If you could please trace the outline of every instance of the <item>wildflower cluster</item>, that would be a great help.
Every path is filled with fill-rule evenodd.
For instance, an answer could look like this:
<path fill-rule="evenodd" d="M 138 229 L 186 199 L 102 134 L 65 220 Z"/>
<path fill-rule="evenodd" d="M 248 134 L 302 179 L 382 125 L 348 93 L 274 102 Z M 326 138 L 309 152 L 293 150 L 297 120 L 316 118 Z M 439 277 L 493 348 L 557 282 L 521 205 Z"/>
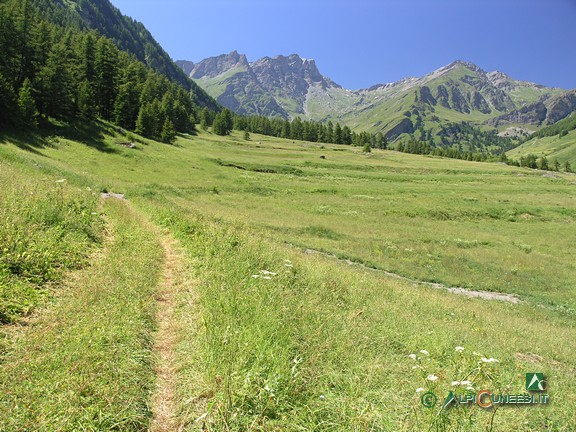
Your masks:
<path fill-rule="evenodd" d="M 416 353 L 411 353 L 407 356 L 412 362 L 411 369 L 419 372 L 423 385 L 415 390 L 417 394 L 427 391 L 433 391 L 442 394 L 452 391 L 457 392 L 460 388 L 467 392 L 474 392 L 481 388 L 494 388 L 498 383 L 494 381 L 496 376 L 494 367 L 500 361 L 492 357 L 488 357 L 476 352 L 469 354 L 463 346 L 456 346 L 453 353 L 447 356 L 447 360 L 442 361 L 443 370 L 433 366 L 429 352 L 423 349 Z"/>
<path fill-rule="evenodd" d="M 278 275 L 278 273 L 274 272 L 265 269 L 261 269 L 258 274 L 252 274 L 251 277 L 255 279 L 258 279 L 271 280 L 273 277 Z M 289 268 L 293 268 L 293 265 L 291 260 L 286 259 L 284 260 L 283 261 L 283 265 L 288 268 L 286 269 L 289 272 L 288 267 Z"/>

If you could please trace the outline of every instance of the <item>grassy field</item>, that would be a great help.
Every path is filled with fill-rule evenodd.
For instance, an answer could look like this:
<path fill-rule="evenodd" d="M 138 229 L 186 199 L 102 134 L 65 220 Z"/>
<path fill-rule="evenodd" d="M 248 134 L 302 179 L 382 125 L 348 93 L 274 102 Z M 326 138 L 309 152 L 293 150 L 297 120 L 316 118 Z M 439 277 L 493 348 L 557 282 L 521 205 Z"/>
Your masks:
<path fill-rule="evenodd" d="M 535 138 L 518 147 L 507 152 L 508 156 L 513 159 L 518 159 L 529 154 L 533 154 L 539 157 L 546 156 L 550 162 L 557 160 L 562 166 L 567 161 L 574 167 L 576 164 L 576 130 L 572 130 L 567 135 L 560 137 L 557 135 L 551 137 Z"/>
<path fill-rule="evenodd" d="M 574 228 L 576 216 L 576 176 L 547 177 L 541 172 L 495 164 L 477 163 L 380 151 L 365 154 L 355 148 L 287 141 L 253 135 L 251 141 L 244 141 L 239 133 L 223 139 L 205 131 L 194 137 L 181 136 L 173 147 L 141 139 L 134 150 L 119 145 L 127 140 L 103 123 L 89 135 L 70 130 L 28 147 L 21 137 L 4 137 L 0 149 L 0 159 L 17 172 L 36 169 L 79 187 L 125 193 L 134 208 L 178 238 L 186 255 L 195 289 L 179 293 L 175 315 L 180 323 L 176 352 L 177 418 L 185 430 L 428 430 L 573 430 L 576 424 L 572 407 L 574 398 L 575 304 Z M 453 381 L 470 380 L 476 391 L 487 387 L 497 393 L 523 393 L 525 372 L 545 372 L 553 402 L 548 407 L 501 408 L 486 411 L 478 408 L 457 408 L 439 413 L 421 406 L 417 388 L 434 391 L 442 402 Z M 519 304 L 472 299 L 425 287 L 419 281 L 472 289 L 516 294 L 523 302 Z M 142 261 L 151 282 L 145 292 L 155 292 L 154 281 L 160 267 L 156 240 L 148 236 Z M 135 430 L 146 428 L 147 385 L 139 386 L 134 413 L 126 416 Z M 18 418 L 30 420 L 40 415 L 37 406 L 56 413 L 60 408 L 34 394 Z M 126 352 L 143 350 L 142 367 L 132 383 L 149 376 L 145 350 L 136 336 L 127 338 L 137 344 Z M 87 402 L 89 409 L 123 418 L 113 406 L 101 407 L 100 392 Z M 338 257 L 409 278 L 412 282 L 359 266 L 353 266 Z M 2 373 L 26 370 L 27 361 L 14 361 Z M 120 248 L 128 257 L 142 246 L 132 240 Z M 10 394 L 26 394 L 26 383 L 14 389 L 6 379 L 3 384 Z M 149 335 L 148 311 L 134 321 Z M 128 387 L 111 390 L 120 401 L 136 389 Z M 126 224 L 134 216 L 115 211 L 113 220 Z M 106 425 L 95 420 L 85 429 L 100 430 Z M 138 294 L 130 292 L 135 301 L 130 307 L 143 307 Z M 128 239 L 144 236 L 137 224 Z M 17 359 L 23 353 L 15 348 L 7 358 Z M 125 287 L 111 292 L 110 303 Z M 126 319 L 111 314 L 110 323 Z M 51 309 L 67 304 L 59 300 Z"/>

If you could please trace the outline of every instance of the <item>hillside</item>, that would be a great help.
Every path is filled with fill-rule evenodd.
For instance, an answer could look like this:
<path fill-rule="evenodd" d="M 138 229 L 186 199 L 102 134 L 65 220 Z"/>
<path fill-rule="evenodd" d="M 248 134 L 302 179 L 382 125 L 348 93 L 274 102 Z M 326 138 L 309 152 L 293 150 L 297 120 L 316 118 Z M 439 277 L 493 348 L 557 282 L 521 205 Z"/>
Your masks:
<path fill-rule="evenodd" d="M 149 67 L 192 92 L 195 101 L 198 105 L 216 109 L 218 105 L 206 93 L 185 75 L 151 34 L 142 23 L 122 14 L 109 0 L 31 0 L 31 4 L 38 8 L 44 18 L 65 28 L 75 28 L 81 30 L 96 30 L 101 34 L 113 40 L 120 50 L 131 54 Z"/>
<path fill-rule="evenodd" d="M 572 167 L 576 167 L 576 114 L 573 114 L 549 126 L 541 129 L 537 132 L 533 134 L 517 147 L 507 152 L 507 156 L 512 159 L 517 160 L 528 155 L 534 155 L 539 158 L 545 156 L 551 164 L 555 164 L 556 160 L 560 165 L 564 165 L 567 161 Z"/>
<path fill-rule="evenodd" d="M 446 122 L 469 122 L 488 130 L 505 125 L 528 124 L 535 128 L 546 122 L 552 123 L 566 116 L 573 110 L 570 94 L 560 89 L 546 87 L 533 83 L 515 80 L 501 72 L 486 72 L 476 65 L 461 61 L 456 61 L 421 78 L 406 78 L 390 84 L 379 84 L 366 89 L 354 91 L 345 89 L 321 74 L 313 60 L 302 59 L 298 55 L 270 57 L 251 62 L 235 51 L 227 55 L 206 59 L 198 63 L 183 61 L 176 62 L 194 80 L 222 104 L 240 113 L 279 116 L 285 118 L 301 117 L 317 121 L 337 121 L 349 126 L 355 131 L 384 132 L 390 140 L 406 133 L 427 141 L 439 143 L 440 139 L 436 135 Z M 513 114 L 520 110 L 544 114 L 520 116 Z"/>

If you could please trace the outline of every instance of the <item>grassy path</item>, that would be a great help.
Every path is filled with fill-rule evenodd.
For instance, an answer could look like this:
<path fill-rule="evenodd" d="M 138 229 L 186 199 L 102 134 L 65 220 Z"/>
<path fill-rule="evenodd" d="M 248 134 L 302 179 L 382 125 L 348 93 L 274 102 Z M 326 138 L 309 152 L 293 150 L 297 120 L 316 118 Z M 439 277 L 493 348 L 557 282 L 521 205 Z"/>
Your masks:
<path fill-rule="evenodd" d="M 0 431 L 48 431 L 107 430 L 139 431 L 147 429 L 151 415 L 149 399 L 155 381 L 152 351 L 157 301 L 155 296 L 158 284 L 161 279 L 165 253 L 156 232 L 150 230 L 125 202 L 118 200 L 105 200 L 104 209 L 109 221 L 109 235 L 104 249 L 91 266 L 72 275 L 67 286 L 61 290 L 57 302 L 45 311 L 37 314 L 27 325 L 10 329 L 12 341 L 0 364 Z M 164 281 L 168 280 L 169 264 L 165 270 Z"/>
<path fill-rule="evenodd" d="M 179 301 L 179 294 L 191 289 L 191 281 L 185 277 L 187 273 L 181 252 L 173 238 L 162 234 L 161 240 L 165 255 L 165 260 L 163 273 L 159 291 L 156 295 L 157 307 L 156 316 L 157 328 L 153 351 L 155 359 L 156 388 L 151 401 L 151 408 L 153 416 L 149 431 L 154 432 L 169 432 L 182 429 L 176 417 L 178 413 L 177 402 L 177 348 L 182 330 L 180 322 L 176 316 L 176 308 Z"/>

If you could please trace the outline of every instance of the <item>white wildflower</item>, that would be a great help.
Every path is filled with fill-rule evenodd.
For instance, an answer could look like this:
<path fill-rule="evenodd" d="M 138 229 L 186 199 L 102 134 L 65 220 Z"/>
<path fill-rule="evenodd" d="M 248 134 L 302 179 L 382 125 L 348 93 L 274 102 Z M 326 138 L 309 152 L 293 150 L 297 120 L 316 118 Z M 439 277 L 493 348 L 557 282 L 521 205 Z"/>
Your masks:
<path fill-rule="evenodd" d="M 260 273 L 264 275 L 271 275 L 273 276 L 277 274 L 277 273 L 272 272 L 267 270 L 261 270 Z"/>
<path fill-rule="evenodd" d="M 427 376 L 427 380 L 434 382 L 438 380 L 438 376 L 435 375 L 435 374 L 431 374 Z"/>
<path fill-rule="evenodd" d="M 467 389 L 465 390 L 471 391 L 475 391 L 474 387 L 470 386 L 469 386 L 465 388 Z"/>
<path fill-rule="evenodd" d="M 416 360 L 417 357 L 416 354 L 409 354 L 409 355 L 408 357 L 414 360 Z"/>
<path fill-rule="evenodd" d="M 269 276 L 263 276 L 262 279 L 269 280 L 273 279 Z"/>
<path fill-rule="evenodd" d="M 63 183 L 67 180 L 65 179 L 60 179 L 55 181 L 57 182 L 55 183 Z"/>
<path fill-rule="evenodd" d="M 421 367 L 419 365 L 415 365 L 411 367 L 413 368 L 411 369 L 415 369 L 413 370 L 418 369 Z"/>
<path fill-rule="evenodd" d="M 429 352 L 426 350 L 420 350 L 420 354 L 421 353 L 425 355 L 429 355 Z"/>
<path fill-rule="evenodd" d="M 252 278 L 256 279 L 261 277 L 259 276 L 261 275 L 252 275 Z"/>
<path fill-rule="evenodd" d="M 324 400 L 325 398 L 325 396 L 323 395 L 321 395 L 319 396 L 320 400 Z"/>
<path fill-rule="evenodd" d="M 287 267 L 293 267 L 293 265 L 288 263 L 283 264 Z"/>
<path fill-rule="evenodd" d="M 500 362 L 496 359 L 491 357 L 491 358 L 482 357 L 481 360 L 481 362 L 488 363 Z"/>
<path fill-rule="evenodd" d="M 451 385 L 454 386 L 467 386 L 471 385 L 471 382 L 468 380 L 465 380 L 461 381 L 452 381 Z"/>
<path fill-rule="evenodd" d="M 464 347 L 460 346 L 457 346 L 455 349 L 455 351 L 460 352 L 460 353 L 464 351 Z"/>
<path fill-rule="evenodd" d="M 426 390 L 423 388 L 417 388 L 416 390 L 416 394 L 417 392 L 418 394 Z"/>

